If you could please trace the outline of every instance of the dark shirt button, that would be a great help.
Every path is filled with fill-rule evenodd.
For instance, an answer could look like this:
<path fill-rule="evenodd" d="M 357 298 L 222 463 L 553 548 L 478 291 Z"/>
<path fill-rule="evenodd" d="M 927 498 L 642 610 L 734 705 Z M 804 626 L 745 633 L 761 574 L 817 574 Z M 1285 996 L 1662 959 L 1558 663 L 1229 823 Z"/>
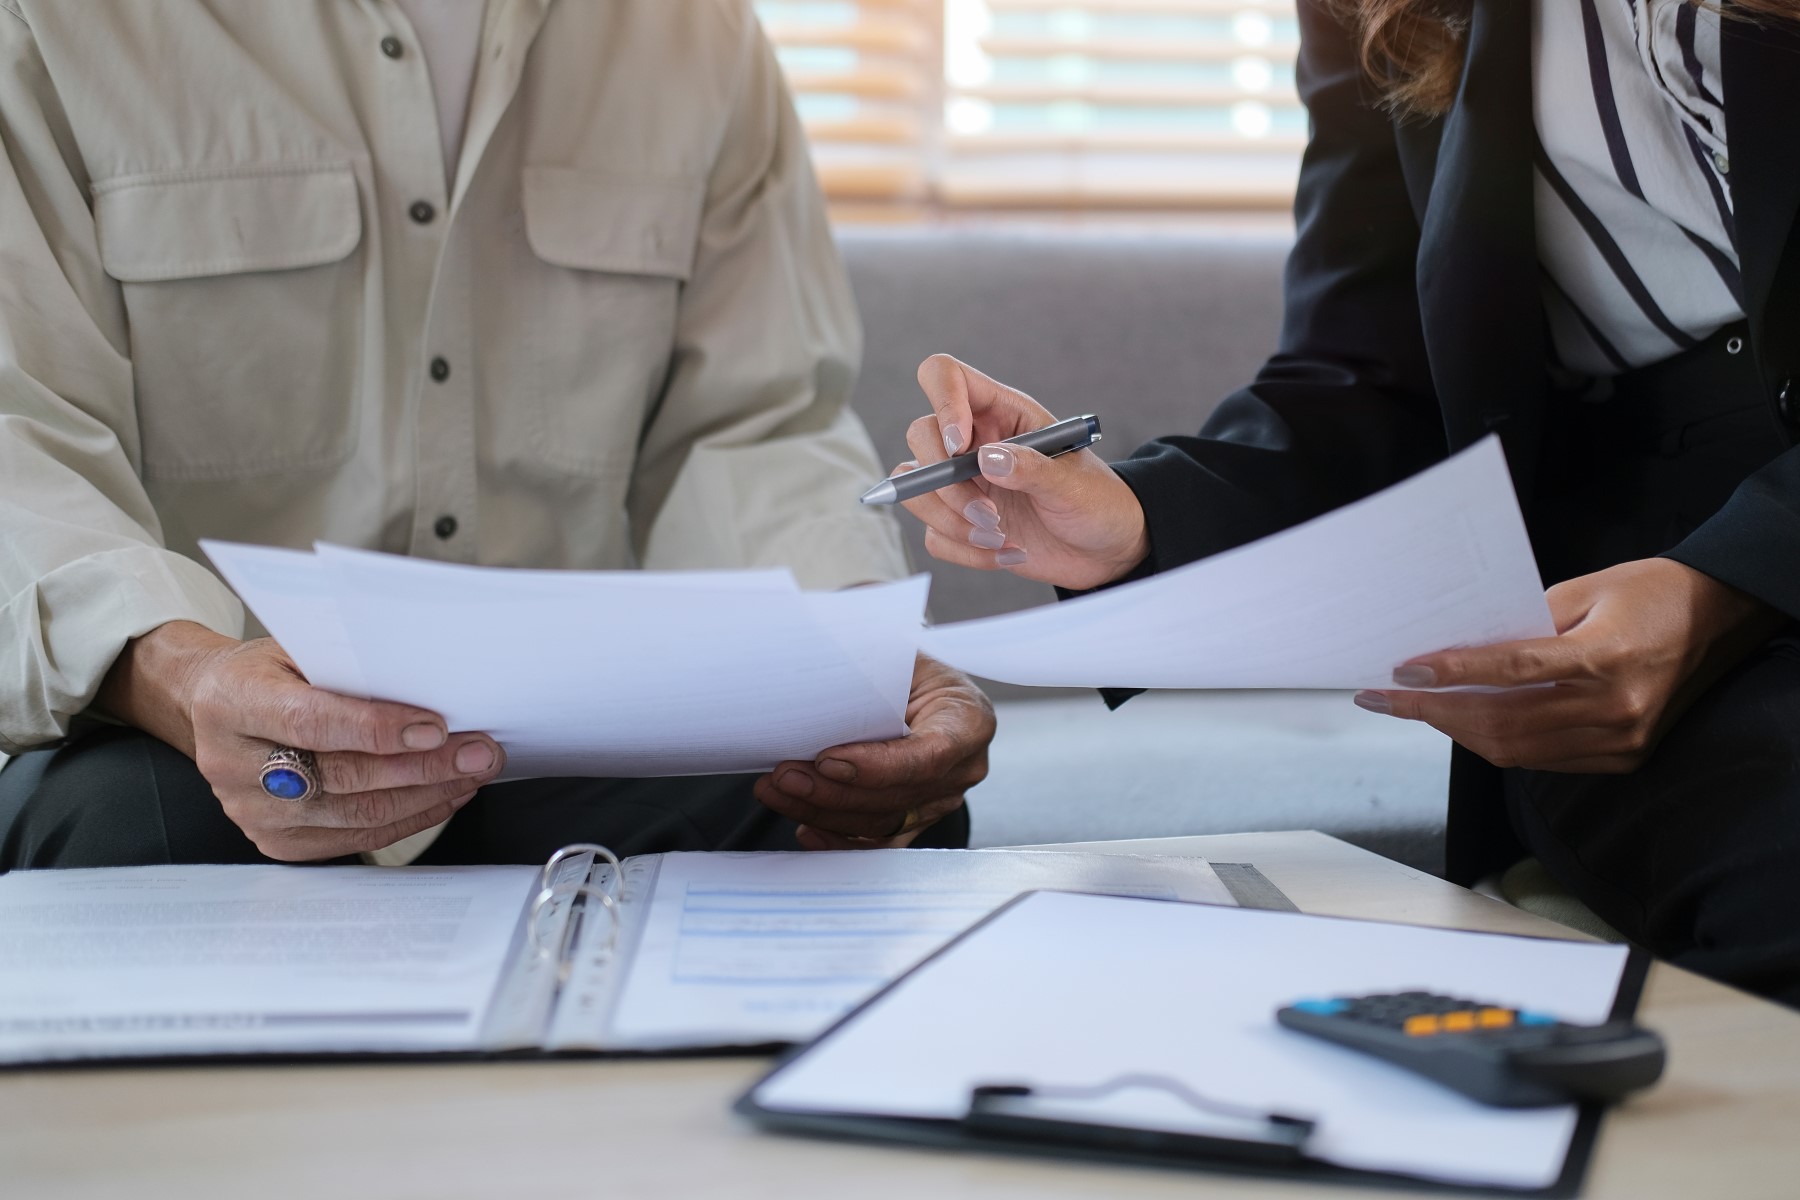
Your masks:
<path fill-rule="evenodd" d="M 450 376 L 450 366 L 446 359 L 440 356 L 432 359 L 429 366 L 429 374 L 434 381 L 443 382 Z"/>
<path fill-rule="evenodd" d="M 1796 395 L 1795 379 L 1790 376 L 1781 383 L 1777 398 L 1777 408 L 1782 419 L 1791 425 L 1800 425 L 1800 399 Z"/>
<path fill-rule="evenodd" d="M 441 540 L 448 540 L 456 534 L 458 527 L 458 523 L 454 516 L 446 515 L 437 519 L 433 527 L 434 532 Z"/>
<path fill-rule="evenodd" d="M 435 208 L 428 202 L 420 200 L 415 202 L 408 208 L 409 215 L 414 222 L 423 225 L 431 222 L 435 216 Z"/>
<path fill-rule="evenodd" d="M 399 39 L 392 36 L 388 36 L 381 39 L 379 45 L 383 54 L 391 59 L 400 59 L 403 54 L 403 46 Z"/>

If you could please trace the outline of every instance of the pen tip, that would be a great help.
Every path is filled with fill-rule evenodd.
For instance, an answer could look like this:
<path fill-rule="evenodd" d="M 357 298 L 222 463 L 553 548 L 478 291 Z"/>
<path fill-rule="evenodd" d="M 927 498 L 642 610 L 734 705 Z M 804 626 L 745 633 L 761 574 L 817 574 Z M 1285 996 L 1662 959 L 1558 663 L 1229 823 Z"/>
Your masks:
<path fill-rule="evenodd" d="M 860 496 L 860 503 L 868 506 L 892 503 L 896 496 L 896 490 L 891 480 L 884 480 L 871 488 Z"/>

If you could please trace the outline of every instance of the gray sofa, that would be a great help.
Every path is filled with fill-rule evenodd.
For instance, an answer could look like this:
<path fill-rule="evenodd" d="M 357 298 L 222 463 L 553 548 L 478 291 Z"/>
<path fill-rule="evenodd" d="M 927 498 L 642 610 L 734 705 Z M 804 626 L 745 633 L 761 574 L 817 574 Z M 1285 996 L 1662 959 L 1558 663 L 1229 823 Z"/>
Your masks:
<path fill-rule="evenodd" d="M 865 361 L 855 403 L 888 464 L 905 459 L 905 426 L 926 409 L 914 378 L 918 363 L 931 352 L 949 352 L 1030 393 L 1059 415 L 1098 412 L 1105 427 L 1105 456 L 1118 458 L 1155 434 L 1197 429 L 1215 401 L 1250 376 L 1274 345 L 1279 323 L 1283 236 L 1226 233 L 911 229 L 846 231 L 840 236 L 866 329 Z M 1111 714 L 1092 693 L 1047 692 L 993 685 L 1000 721 L 989 779 L 970 795 L 976 845 L 1315 827 L 1429 870 L 1440 868 L 1449 743 L 1429 728 L 1363 713 L 1341 693 L 1160 693 L 1141 696 Z M 919 527 L 906 517 L 914 563 L 932 570 L 932 618 L 944 622 L 1053 602 L 1047 586 L 937 563 L 924 555 Z"/>

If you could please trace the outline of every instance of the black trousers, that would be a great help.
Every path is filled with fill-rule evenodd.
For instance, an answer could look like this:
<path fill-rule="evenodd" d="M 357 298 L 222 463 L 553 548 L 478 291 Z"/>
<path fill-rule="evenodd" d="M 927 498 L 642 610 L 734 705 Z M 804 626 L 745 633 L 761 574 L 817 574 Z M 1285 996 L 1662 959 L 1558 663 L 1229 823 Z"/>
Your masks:
<path fill-rule="evenodd" d="M 23 868 L 269 862 L 228 818 L 194 763 L 175 749 L 139 731 L 94 725 L 57 747 L 27 752 L 0 769 L 0 870 Z M 545 779 L 491 784 L 459 811 L 419 861 L 432 864 L 541 863 L 558 847 L 573 842 L 599 842 L 622 856 L 678 850 L 798 850 L 793 822 L 763 807 L 750 793 L 754 775 L 730 775 L 641 780 Z M 915 845 L 930 847 L 966 846 L 970 823 L 965 807 L 921 833 Z"/>
<path fill-rule="evenodd" d="M 1638 771 L 1623 775 L 1577 775 L 1525 770 L 1505 771 L 1504 800 L 1514 833 L 1558 880 L 1622 933 L 1658 955 L 1722 981 L 1800 1006 L 1800 627 L 1790 625 L 1713 685 L 1685 712 Z M 1533 539 L 1548 583 L 1668 551 L 1724 502 L 1742 479 L 1785 448 L 1743 343 L 1740 329 L 1729 329 L 1678 359 L 1621 378 L 1610 401 L 1574 406 L 1547 449 L 1547 473 L 1532 511 Z"/>

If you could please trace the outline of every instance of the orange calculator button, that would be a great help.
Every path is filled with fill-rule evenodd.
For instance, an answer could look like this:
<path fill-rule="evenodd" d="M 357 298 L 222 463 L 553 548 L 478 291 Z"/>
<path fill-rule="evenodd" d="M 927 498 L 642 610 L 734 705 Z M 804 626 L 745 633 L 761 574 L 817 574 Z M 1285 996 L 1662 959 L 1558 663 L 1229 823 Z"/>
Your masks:
<path fill-rule="evenodd" d="M 1403 1025 L 1404 1034 L 1414 1036 L 1434 1035 L 1440 1031 L 1439 1018 L 1433 1014 L 1417 1014 L 1406 1019 Z"/>
<path fill-rule="evenodd" d="M 1475 1013 L 1471 1011 L 1465 1010 L 1444 1014 L 1441 1020 L 1443 1030 L 1447 1032 L 1466 1032 L 1474 1029 L 1476 1020 Z"/>
<path fill-rule="evenodd" d="M 1512 1025 L 1514 1021 L 1514 1015 L 1511 1010 L 1498 1008 L 1484 1008 L 1477 1013 L 1477 1024 L 1483 1028 L 1504 1028 Z"/>

